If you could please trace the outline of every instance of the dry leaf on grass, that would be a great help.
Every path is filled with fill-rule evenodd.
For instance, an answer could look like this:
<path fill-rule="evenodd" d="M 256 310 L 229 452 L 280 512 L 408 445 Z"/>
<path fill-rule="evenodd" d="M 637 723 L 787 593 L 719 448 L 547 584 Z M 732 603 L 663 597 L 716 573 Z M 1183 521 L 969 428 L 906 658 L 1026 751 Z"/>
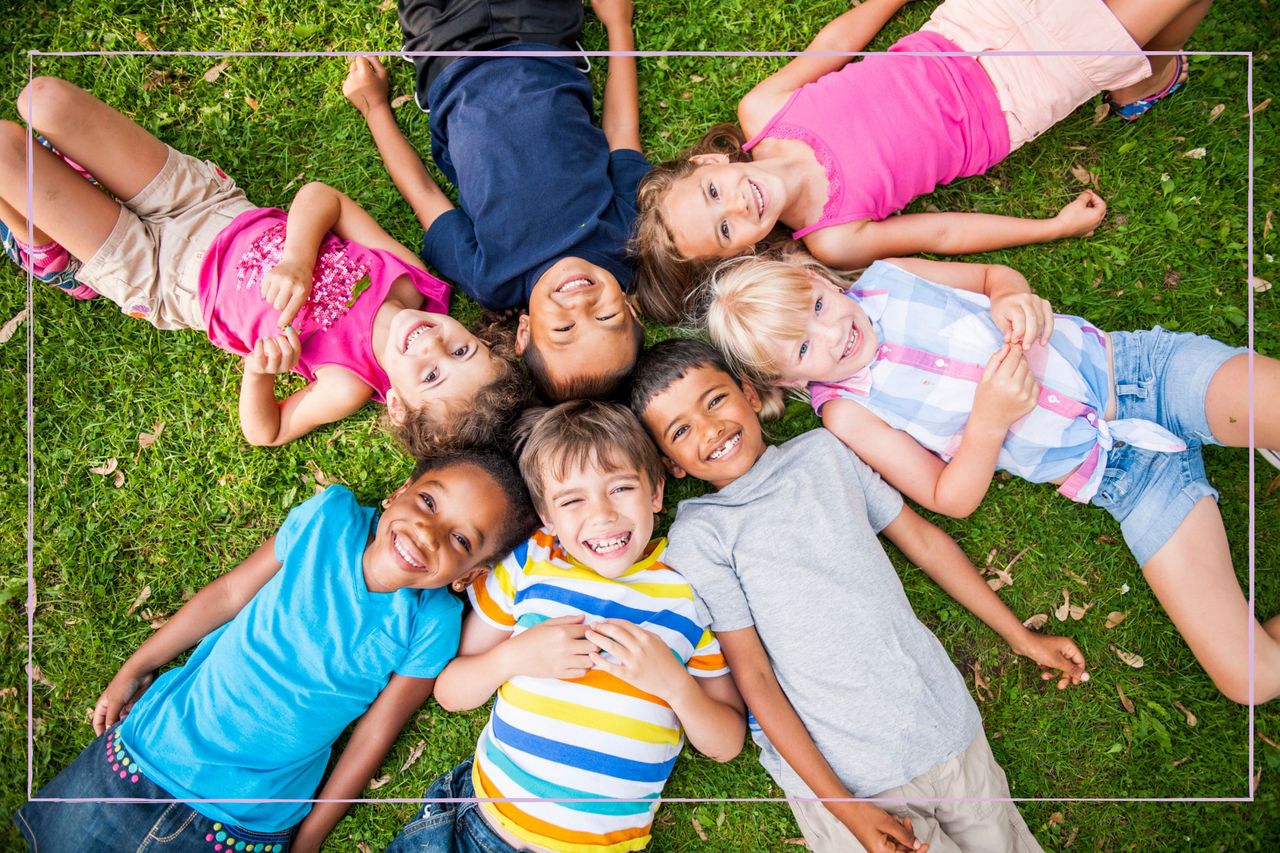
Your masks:
<path fill-rule="evenodd" d="M 1070 605 L 1069 592 L 1065 588 L 1061 591 L 1064 597 L 1064 603 L 1055 609 L 1054 615 L 1058 621 L 1066 621 L 1070 612 Z"/>
<path fill-rule="evenodd" d="M 989 551 L 986 557 L 985 566 L 989 567 L 993 564 L 994 559 L 998 552 L 998 548 L 993 547 Z"/>
<path fill-rule="evenodd" d="M 1207 154 L 1207 149 L 1204 147 L 1195 147 L 1184 152 L 1179 156 L 1186 158 L 1201 160 L 1205 158 Z"/>
<path fill-rule="evenodd" d="M 167 86 L 173 82 L 172 77 L 167 71 L 152 70 L 148 75 L 148 79 L 143 82 L 142 89 L 149 91 L 158 89 L 163 86 Z"/>
<path fill-rule="evenodd" d="M 1271 98 L 1267 98 L 1254 107 L 1249 113 L 1245 114 L 1244 119 L 1253 116 L 1267 108 L 1271 102 Z"/>
<path fill-rule="evenodd" d="M 792 837 L 782 839 L 782 844 L 786 845 L 805 846 L 807 841 L 802 837 Z"/>
<path fill-rule="evenodd" d="M 1280 475 L 1279 475 L 1270 482 L 1265 491 L 1265 496 L 1269 496 L 1278 488 L 1280 488 Z"/>
<path fill-rule="evenodd" d="M 368 786 L 368 790 L 375 790 L 384 786 L 390 781 L 390 774 L 386 775 L 380 776 L 371 780 Z"/>
<path fill-rule="evenodd" d="M 971 666 L 974 676 L 974 689 L 979 702 L 984 702 L 994 697 L 993 693 L 987 680 L 983 675 L 980 661 L 975 661 Z"/>
<path fill-rule="evenodd" d="M 144 31 L 137 30 L 134 35 L 136 41 L 145 49 L 151 51 L 156 51 L 156 47 L 150 38 Z"/>
<path fill-rule="evenodd" d="M 1073 166 L 1069 168 L 1072 175 L 1079 183 L 1087 185 L 1090 183 L 1092 177 L 1089 170 L 1079 166 Z"/>
<path fill-rule="evenodd" d="M 413 100 L 414 96 L 412 93 L 407 93 L 398 96 L 391 101 L 390 105 L 392 109 L 397 109 L 401 106 Z"/>
<path fill-rule="evenodd" d="M 1124 621 L 1127 617 L 1126 613 L 1118 611 L 1111 611 L 1108 615 L 1104 624 L 1105 629 L 1113 629 Z"/>
<path fill-rule="evenodd" d="M 24 308 L 13 317 L 0 326 L 0 345 L 8 342 L 13 336 L 18 328 L 28 315 L 28 309 Z"/>
<path fill-rule="evenodd" d="M 1280 744 L 1258 731 L 1257 737 L 1270 747 L 1280 749 Z"/>
<path fill-rule="evenodd" d="M 251 96 L 245 95 L 244 100 L 245 104 L 255 111 L 259 109 L 259 103 L 256 99 Z"/>
<path fill-rule="evenodd" d="M 1142 668 L 1144 665 L 1144 660 L 1140 655 L 1125 651 L 1113 645 L 1109 645 L 1109 647 L 1123 663 L 1133 668 Z"/>
<path fill-rule="evenodd" d="M 1123 708 L 1126 712 L 1131 715 L 1135 713 L 1135 708 L 1134 704 L 1126 695 L 1123 690 L 1121 685 L 1117 682 L 1116 687 L 1117 693 Z"/>
<path fill-rule="evenodd" d="M 140 592 L 126 611 L 126 616 L 132 615 L 140 606 L 148 600 L 152 593 L 151 587 L 147 584 Z"/>
<path fill-rule="evenodd" d="M 219 77 L 230 65 L 230 61 L 224 60 L 219 62 L 210 68 L 202 75 L 204 80 L 211 83 L 215 82 Z"/>
<path fill-rule="evenodd" d="M 690 77 L 690 82 L 695 84 L 703 82 L 706 78 L 704 76 L 695 74 Z"/>
<path fill-rule="evenodd" d="M 1261 293 L 1270 290 L 1272 286 L 1271 282 L 1264 279 L 1258 276 L 1251 276 L 1249 280 L 1251 286 L 1254 292 Z"/>
<path fill-rule="evenodd" d="M 376 7 L 379 12 L 385 13 L 396 7 L 396 0 L 384 0 Z"/>
<path fill-rule="evenodd" d="M 114 472 L 113 482 L 113 486 L 118 489 L 122 487 L 126 480 L 124 472 L 121 469 Z"/>
<path fill-rule="evenodd" d="M 356 843 L 357 853 L 372 853 L 371 849 L 367 843 L 362 841 Z"/>
<path fill-rule="evenodd" d="M 1048 821 L 1051 826 L 1060 826 L 1065 822 L 1065 818 L 1062 812 L 1054 812 L 1050 816 Z"/>
<path fill-rule="evenodd" d="M 305 177 L 305 173 L 298 173 L 284 186 L 283 190 L 287 191 Z"/>
<path fill-rule="evenodd" d="M 1263 240 L 1265 240 L 1273 228 L 1273 220 L 1274 210 L 1268 210 L 1265 215 L 1262 234 Z"/>
<path fill-rule="evenodd" d="M 1048 620 L 1048 615 L 1043 613 L 1031 616 L 1022 623 L 1027 628 L 1034 631 L 1044 627 Z"/>
<path fill-rule="evenodd" d="M 113 474 L 117 470 L 118 464 L 118 460 L 112 457 L 100 466 L 94 466 L 89 468 L 90 473 L 106 476 Z"/>
<path fill-rule="evenodd" d="M 6 700 L 16 698 L 18 692 L 16 687 L 8 687 L 0 689 L 0 700 Z"/>
<path fill-rule="evenodd" d="M 1089 604 L 1082 606 L 1078 604 L 1076 605 L 1072 605 L 1069 609 L 1070 618 L 1074 621 L 1080 621 L 1095 604 L 1095 602 L 1090 602 Z"/>
<path fill-rule="evenodd" d="M 1190 760 L 1190 756 L 1179 759 L 1170 762 L 1170 767 L 1176 768 L 1180 766 Z"/>
<path fill-rule="evenodd" d="M 164 612 L 147 609 L 143 609 L 139 614 L 142 619 L 147 622 L 152 629 L 158 629 L 168 622 L 172 615 L 172 612 Z"/>
<path fill-rule="evenodd" d="M 26 664 L 23 669 L 30 677 L 34 681 L 45 685 L 52 689 L 57 686 L 44 675 L 39 665 L 33 664 Z"/>
<path fill-rule="evenodd" d="M 699 821 L 695 818 L 691 818 L 691 823 L 697 835 L 703 843 L 707 842 L 709 839 Z"/>
<path fill-rule="evenodd" d="M 1105 102 L 1101 102 L 1095 107 L 1095 111 L 1092 125 L 1096 126 L 1106 119 L 1110 112 L 1110 106 Z"/>
<path fill-rule="evenodd" d="M 1062 849 L 1068 848 L 1073 844 L 1077 837 L 1079 832 L 1079 826 L 1071 828 L 1066 837 L 1062 842 L 1061 845 Z"/>
<path fill-rule="evenodd" d="M 1186 718 L 1187 725 L 1192 727 L 1196 726 L 1198 721 L 1195 715 L 1191 712 L 1183 705 L 1179 701 L 1175 701 L 1171 704 L 1184 714 Z"/>
<path fill-rule="evenodd" d="M 138 435 L 139 451 L 146 449 L 154 444 L 162 432 L 165 426 L 164 421 L 158 421 L 152 425 L 151 432 L 142 431 Z"/>
<path fill-rule="evenodd" d="M 401 767 L 399 772 L 403 772 L 419 760 L 426 746 L 425 740 L 421 740 L 411 749 L 410 753 Z"/>
<path fill-rule="evenodd" d="M 1099 544 L 1116 544 L 1117 540 L 1114 537 L 1107 534 L 1101 534 L 1096 538 L 1095 542 Z"/>
<path fill-rule="evenodd" d="M 1212 123 L 1217 120 L 1226 108 L 1225 104 L 1219 103 L 1213 107 L 1209 115 L 1208 123 Z"/>

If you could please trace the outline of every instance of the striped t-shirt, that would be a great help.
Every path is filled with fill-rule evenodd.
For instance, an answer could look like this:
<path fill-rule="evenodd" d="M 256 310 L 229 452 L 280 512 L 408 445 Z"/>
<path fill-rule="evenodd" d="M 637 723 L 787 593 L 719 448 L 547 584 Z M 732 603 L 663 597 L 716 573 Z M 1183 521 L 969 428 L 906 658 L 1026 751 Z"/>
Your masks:
<path fill-rule="evenodd" d="M 490 719 L 479 740 L 473 770 L 476 795 L 482 798 L 586 799 L 580 802 L 482 802 L 488 818 L 519 839 L 556 850 L 598 853 L 639 850 L 647 845 L 657 801 L 685 740 L 679 720 L 666 702 L 602 671 L 594 669 L 581 679 L 555 679 L 518 676 L 500 686 Z M 639 562 L 617 579 L 604 578 L 566 554 L 552 535 L 541 530 L 468 590 L 477 613 L 492 626 L 518 634 L 552 617 L 583 614 L 588 624 L 605 619 L 627 620 L 658 635 L 696 678 L 719 676 L 728 672 L 717 641 L 695 610 L 692 590 L 682 576 L 659 561 L 667 542 L 655 539 Z"/>

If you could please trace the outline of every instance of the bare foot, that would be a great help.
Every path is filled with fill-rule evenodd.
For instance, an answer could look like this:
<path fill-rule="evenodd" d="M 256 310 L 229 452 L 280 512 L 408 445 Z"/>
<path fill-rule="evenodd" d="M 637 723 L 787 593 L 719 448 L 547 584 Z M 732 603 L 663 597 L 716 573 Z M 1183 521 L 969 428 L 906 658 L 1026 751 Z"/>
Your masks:
<path fill-rule="evenodd" d="M 1179 55 L 1149 57 L 1153 73 L 1147 78 L 1127 87 L 1111 90 L 1109 94 L 1111 101 L 1120 106 L 1126 106 L 1166 90 L 1174 84 L 1184 82 L 1188 75 L 1188 64 L 1185 58 Z"/>

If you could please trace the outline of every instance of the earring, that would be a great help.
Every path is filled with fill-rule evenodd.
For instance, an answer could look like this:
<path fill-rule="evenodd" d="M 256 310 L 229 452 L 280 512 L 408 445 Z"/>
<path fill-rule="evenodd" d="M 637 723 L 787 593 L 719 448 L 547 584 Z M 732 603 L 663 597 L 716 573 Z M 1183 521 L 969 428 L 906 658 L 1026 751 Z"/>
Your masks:
<path fill-rule="evenodd" d="M 451 583 L 451 587 L 454 592 L 460 593 L 465 590 L 466 584 L 461 580 L 455 580 Z"/>

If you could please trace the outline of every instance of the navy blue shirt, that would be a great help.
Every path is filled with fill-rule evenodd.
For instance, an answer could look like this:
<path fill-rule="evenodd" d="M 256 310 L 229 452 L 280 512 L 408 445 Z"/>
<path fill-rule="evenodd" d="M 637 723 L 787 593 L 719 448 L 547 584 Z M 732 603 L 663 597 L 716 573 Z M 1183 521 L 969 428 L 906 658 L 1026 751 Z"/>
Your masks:
<path fill-rule="evenodd" d="M 502 309 L 526 304 L 536 280 L 555 262 L 567 256 L 579 256 L 608 270 L 628 290 L 633 274 L 624 250 L 636 212 L 635 187 L 651 166 L 638 150 L 610 151 L 603 131 L 592 123 L 593 107 L 591 84 L 570 57 L 484 57 L 466 57 L 448 66 L 435 81 L 428 96 L 433 157 L 441 170 L 459 189 L 459 207 L 437 218 L 423 237 L 422 258 L 485 307 Z M 506 50 L 556 50 L 545 45 L 516 44 Z"/>

